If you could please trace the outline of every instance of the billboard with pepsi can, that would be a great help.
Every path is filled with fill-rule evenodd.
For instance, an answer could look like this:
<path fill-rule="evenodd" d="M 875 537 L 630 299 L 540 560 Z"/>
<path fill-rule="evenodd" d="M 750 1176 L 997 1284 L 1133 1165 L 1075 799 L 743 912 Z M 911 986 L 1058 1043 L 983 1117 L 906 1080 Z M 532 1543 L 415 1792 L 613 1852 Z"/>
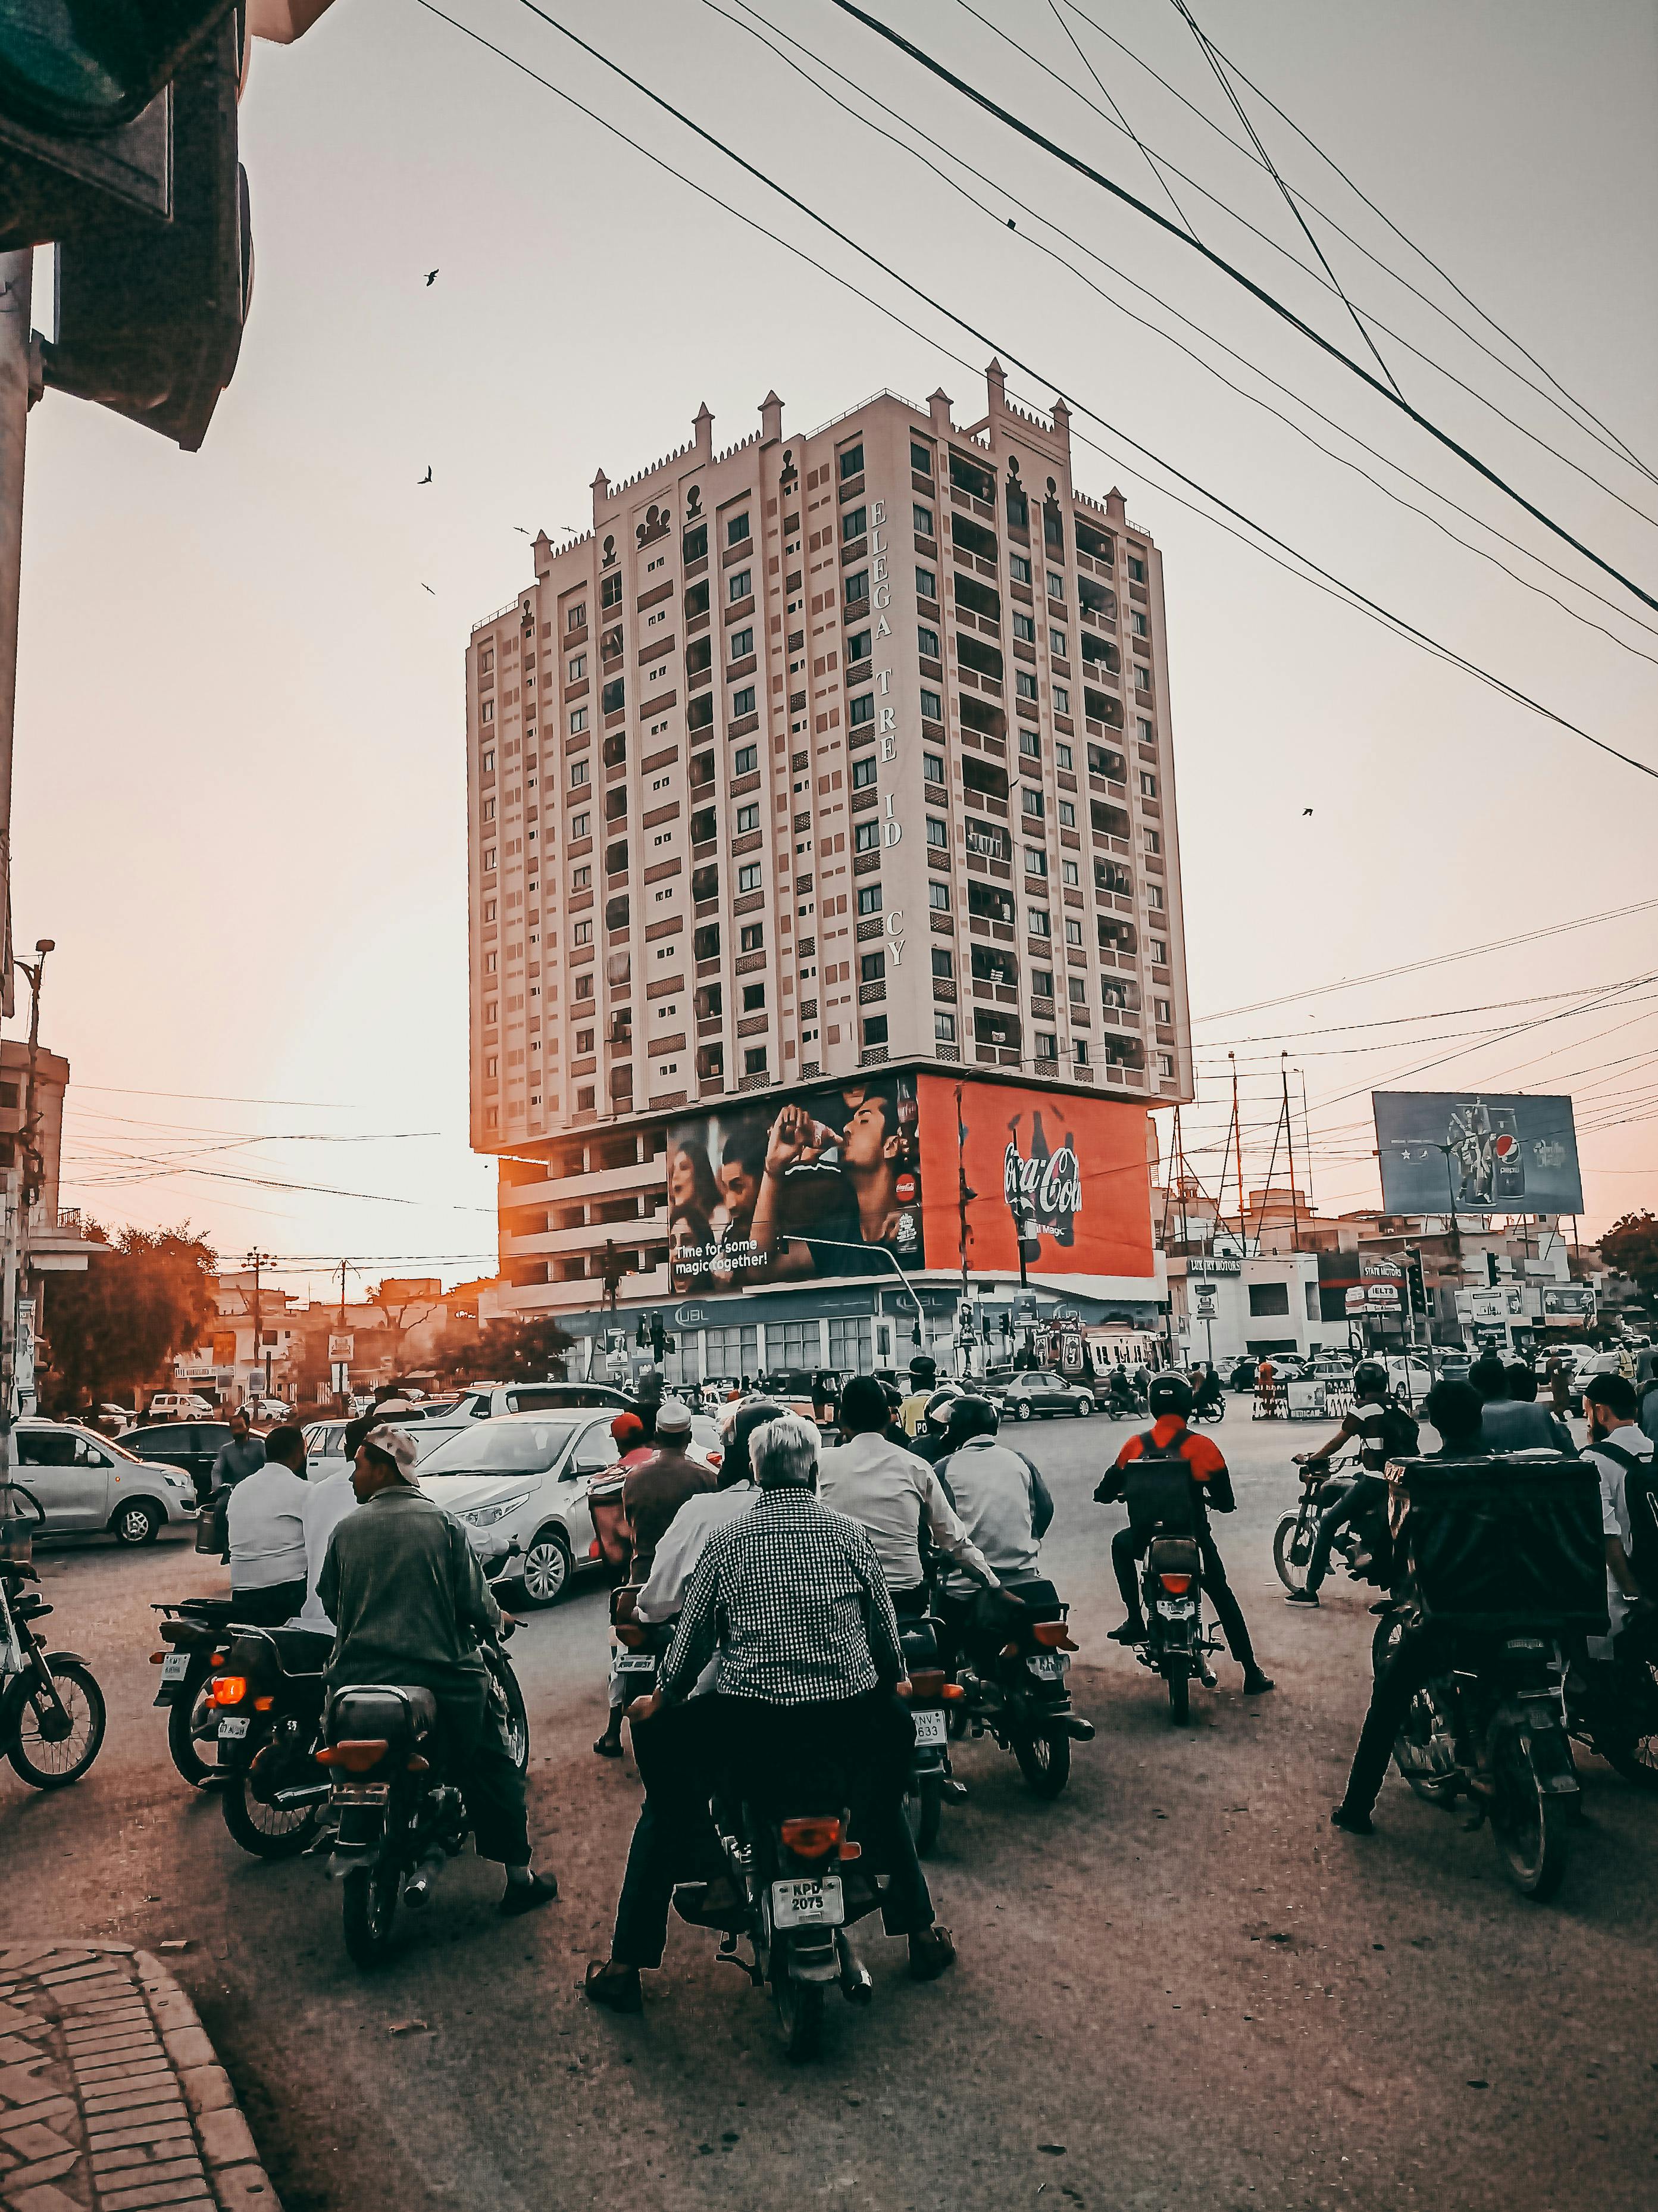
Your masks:
<path fill-rule="evenodd" d="M 1372 1094 L 1384 1212 L 1402 1214 L 1577 1214 L 1582 1209 L 1582 1191 L 1571 1097 L 1465 1091 Z"/>

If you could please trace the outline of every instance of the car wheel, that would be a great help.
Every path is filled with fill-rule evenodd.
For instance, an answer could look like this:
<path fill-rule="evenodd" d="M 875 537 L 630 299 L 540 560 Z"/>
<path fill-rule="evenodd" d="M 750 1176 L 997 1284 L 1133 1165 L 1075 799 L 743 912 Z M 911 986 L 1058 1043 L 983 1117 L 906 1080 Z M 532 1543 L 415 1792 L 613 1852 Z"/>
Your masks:
<path fill-rule="evenodd" d="M 110 1531 L 120 1544 L 135 1547 L 154 1541 L 161 1524 L 161 1516 L 155 1508 L 142 1500 L 130 1500 L 118 1508 L 110 1525 Z"/>
<path fill-rule="evenodd" d="M 1035 1416 L 1035 1408 L 1029 1397 L 1020 1397 L 1012 1402 L 1017 1419 L 1022 1421 L 1030 1421 Z"/>
<path fill-rule="evenodd" d="M 1094 1401 L 1089 1396 L 1084 1394 L 1078 1400 L 1073 1409 L 1077 1418 L 1086 1418 L 1091 1415 L 1095 1410 Z"/>
<path fill-rule="evenodd" d="M 525 1603 L 543 1608 L 557 1602 L 568 1589 L 572 1571 L 572 1556 L 565 1535 L 555 1527 L 546 1527 L 537 1532 L 525 1550 L 520 1571 Z"/>

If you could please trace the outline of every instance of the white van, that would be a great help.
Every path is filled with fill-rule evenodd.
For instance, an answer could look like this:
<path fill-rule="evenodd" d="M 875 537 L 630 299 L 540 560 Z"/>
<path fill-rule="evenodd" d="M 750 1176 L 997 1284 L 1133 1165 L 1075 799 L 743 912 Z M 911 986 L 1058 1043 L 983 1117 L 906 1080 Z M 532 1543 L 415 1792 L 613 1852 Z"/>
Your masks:
<path fill-rule="evenodd" d="M 204 1399 L 194 1393 L 162 1393 L 154 1395 L 147 1410 L 150 1418 L 180 1419 L 212 1418 L 216 1409 Z"/>

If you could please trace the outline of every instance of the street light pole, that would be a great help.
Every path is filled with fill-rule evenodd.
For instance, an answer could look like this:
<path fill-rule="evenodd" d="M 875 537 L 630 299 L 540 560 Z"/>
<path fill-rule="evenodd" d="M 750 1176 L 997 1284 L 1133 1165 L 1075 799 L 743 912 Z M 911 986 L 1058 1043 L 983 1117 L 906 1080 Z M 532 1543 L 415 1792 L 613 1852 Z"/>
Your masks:
<path fill-rule="evenodd" d="M 884 1245 L 859 1243 L 823 1237 L 813 1232 L 810 1240 L 812 1244 L 861 1252 L 879 1254 L 897 1275 L 915 1307 L 917 1318 L 916 1327 L 919 1334 L 924 1337 L 925 1314 L 920 1300 L 911 1282 L 890 1250 Z"/>
<path fill-rule="evenodd" d="M 0 1012 L 9 1018 L 15 1011 L 11 954 L 11 811 L 27 420 L 30 399 L 33 249 L 27 247 L 0 255 Z"/>

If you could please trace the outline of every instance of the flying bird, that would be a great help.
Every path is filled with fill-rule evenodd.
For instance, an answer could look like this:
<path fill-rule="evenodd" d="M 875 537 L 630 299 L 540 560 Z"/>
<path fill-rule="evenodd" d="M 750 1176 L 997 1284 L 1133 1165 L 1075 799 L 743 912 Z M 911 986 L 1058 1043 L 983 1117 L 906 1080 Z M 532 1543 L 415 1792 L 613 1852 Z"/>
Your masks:
<path fill-rule="evenodd" d="M 514 530 L 518 534 L 532 535 L 526 527 L 522 526 L 513 526 Z"/>
<path fill-rule="evenodd" d="M 436 596 L 434 589 L 428 584 L 422 582 L 422 588 L 425 590 L 431 595 Z"/>
<path fill-rule="evenodd" d="M 1310 817 L 1314 812 L 1314 809 L 1309 806 L 1303 809 L 1303 817 Z"/>
<path fill-rule="evenodd" d="M 433 471 L 429 464 L 425 475 L 422 479 L 418 480 L 417 488 L 421 488 L 433 482 Z"/>
<path fill-rule="evenodd" d="M 427 274 L 424 280 L 425 285 L 428 289 L 434 283 L 440 272 L 438 269 L 434 269 Z"/>

